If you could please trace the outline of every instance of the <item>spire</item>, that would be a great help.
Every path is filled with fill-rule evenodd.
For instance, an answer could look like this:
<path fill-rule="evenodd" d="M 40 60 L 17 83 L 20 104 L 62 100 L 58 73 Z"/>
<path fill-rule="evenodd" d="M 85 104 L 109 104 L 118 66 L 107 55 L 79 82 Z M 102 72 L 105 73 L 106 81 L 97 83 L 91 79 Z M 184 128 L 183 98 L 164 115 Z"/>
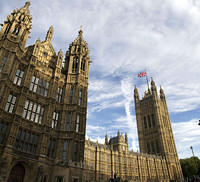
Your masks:
<path fill-rule="evenodd" d="M 54 26 L 50 26 L 50 27 L 46 35 L 46 39 L 44 40 L 51 42 L 53 35 L 53 30 L 54 32 L 53 27 Z"/>
<path fill-rule="evenodd" d="M 30 0 L 29 0 L 25 3 L 24 8 L 28 9 L 30 5 Z"/>
<path fill-rule="evenodd" d="M 126 132 L 125 135 L 125 143 L 128 143 L 128 137 Z"/>
<path fill-rule="evenodd" d="M 79 37 L 82 39 L 83 32 L 82 29 L 82 24 L 80 27 L 79 33 Z"/>
<path fill-rule="evenodd" d="M 106 132 L 105 139 L 105 144 L 108 144 L 108 136 Z"/>
<path fill-rule="evenodd" d="M 134 95 L 135 101 L 138 100 L 139 100 L 139 96 L 138 89 L 137 89 L 135 84 L 134 91 Z"/>
<path fill-rule="evenodd" d="M 165 98 L 165 94 L 164 91 L 160 85 L 160 98 L 163 99 Z"/>
<path fill-rule="evenodd" d="M 120 131 L 118 130 L 117 136 L 119 137 L 120 135 Z"/>
<path fill-rule="evenodd" d="M 83 47 L 80 45 L 87 45 L 87 44 L 83 39 L 83 34 L 82 27 L 81 25 L 79 32 L 78 30 L 78 35 L 76 39 L 74 40 L 72 44 L 74 45 L 78 45 L 79 47 Z"/>
<path fill-rule="evenodd" d="M 152 92 L 155 91 L 157 91 L 157 89 L 154 81 L 152 77 L 151 78 L 151 88 Z"/>

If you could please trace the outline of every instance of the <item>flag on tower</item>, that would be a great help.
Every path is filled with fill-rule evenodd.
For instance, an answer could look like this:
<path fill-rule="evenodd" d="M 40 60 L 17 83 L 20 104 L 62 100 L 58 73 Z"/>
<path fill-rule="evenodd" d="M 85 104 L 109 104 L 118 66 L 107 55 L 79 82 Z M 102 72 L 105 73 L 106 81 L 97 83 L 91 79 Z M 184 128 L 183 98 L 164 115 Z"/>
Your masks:
<path fill-rule="evenodd" d="M 147 73 L 145 72 L 140 72 L 139 74 L 138 72 L 138 77 L 142 77 L 147 76 Z"/>

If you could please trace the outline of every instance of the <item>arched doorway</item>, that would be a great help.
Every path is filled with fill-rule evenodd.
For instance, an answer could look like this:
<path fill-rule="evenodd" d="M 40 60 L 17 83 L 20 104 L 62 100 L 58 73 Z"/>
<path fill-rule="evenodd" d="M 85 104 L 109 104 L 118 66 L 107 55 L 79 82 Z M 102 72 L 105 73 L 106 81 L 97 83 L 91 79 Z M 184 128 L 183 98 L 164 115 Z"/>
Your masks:
<path fill-rule="evenodd" d="M 24 169 L 23 165 L 19 164 L 16 164 L 12 169 L 11 171 L 7 182 L 23 182 L 25 174 L 25 167 Z"/>

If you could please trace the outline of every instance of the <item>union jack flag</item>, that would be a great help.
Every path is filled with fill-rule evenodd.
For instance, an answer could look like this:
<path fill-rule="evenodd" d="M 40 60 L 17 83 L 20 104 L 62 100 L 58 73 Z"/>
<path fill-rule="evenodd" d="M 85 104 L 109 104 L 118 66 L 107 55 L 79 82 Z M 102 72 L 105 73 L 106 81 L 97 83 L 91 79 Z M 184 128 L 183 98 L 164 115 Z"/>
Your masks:
<path fill-rule="evenodd" d="M 145 72 L 140 72 L 139 74 L 138 72 L 138 77 L 142 77 L 147 76 L 147 73 Z"/>

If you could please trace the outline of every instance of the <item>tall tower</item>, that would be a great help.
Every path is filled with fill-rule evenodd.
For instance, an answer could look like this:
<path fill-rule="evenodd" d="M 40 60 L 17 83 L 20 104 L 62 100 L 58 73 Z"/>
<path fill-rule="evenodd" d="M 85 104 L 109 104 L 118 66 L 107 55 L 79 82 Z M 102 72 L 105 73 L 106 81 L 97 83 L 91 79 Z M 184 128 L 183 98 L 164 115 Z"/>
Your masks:
<path fill-rule="evenodd" d="M 86 127 L 87 104 L 88 90 L 88 84 L 89 68 L 90 60 L 88 47 L 87 43 L 83 40 L 83 32 L 84 31 L 80 30 L 77 38 L 73 41 L 69 47 L 69 49 L 66 53 L 66 55 L 64 67 L 64 73 L 66 73 L 66 76 L 67 88 L 69 95 L 67 103 L 70 105 L 69 110 L 72 114 L 73 113 L 74 120 L 73 127 L 73 138 L 74 148 L 71 149 L 71 157 L 73 161 L 83 161 L 84 157 L 84 147 Z"/>
<path fill-rule="evenodd" d="M 157 88 L 152 78 L 151 84 L 151 88 L 145 93 L 144 97 L 140 100 L 138 90 L 135 86 L 134 93 L 135 105 L 137 124 L 138 134 L 139 140 L 140 152 L 144 153 L 162 155 L 166 162 L 168 167 L 168 171 L 170 179 L 183 179 L 180 163 L 178 157 L 176 148 L 173 134 L 169 115 L 165 96 L 164 92 L 162 88 L 160 88 L 160 98 L 157 93 Z"/>

